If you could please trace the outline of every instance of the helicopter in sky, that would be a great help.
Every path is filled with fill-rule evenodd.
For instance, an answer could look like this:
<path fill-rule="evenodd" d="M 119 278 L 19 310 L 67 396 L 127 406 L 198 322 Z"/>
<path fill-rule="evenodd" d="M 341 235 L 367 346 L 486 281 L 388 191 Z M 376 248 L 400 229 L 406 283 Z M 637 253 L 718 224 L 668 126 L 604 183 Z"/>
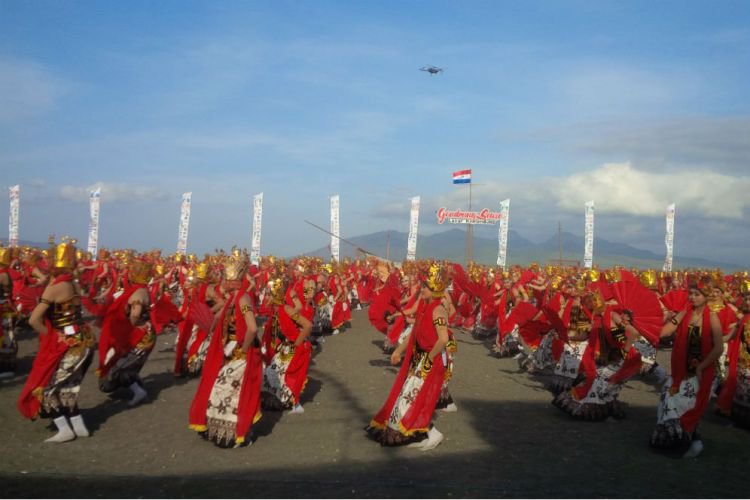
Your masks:
<path fill-rule="evenodd" d="M 429 65 L 421 68 L 420 67 L 420 71 L 424 71 L 430 73 L 430 75 L 433 75 L 438 74 L 443 72 L 443 68 L 436 67 L 436 66 Z"/>

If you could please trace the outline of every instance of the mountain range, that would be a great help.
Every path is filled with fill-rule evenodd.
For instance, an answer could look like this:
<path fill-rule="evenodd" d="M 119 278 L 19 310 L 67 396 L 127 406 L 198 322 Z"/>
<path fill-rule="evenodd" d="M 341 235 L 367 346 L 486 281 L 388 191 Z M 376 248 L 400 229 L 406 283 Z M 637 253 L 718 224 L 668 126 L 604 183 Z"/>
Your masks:
<path fill-rule="evenodd" d="M 511 229 L 508 233 L 508 264 L 528 265 L 533 262 L 543 264 L 560 259 L 560 242 L 563 249 L 562 259 L 582 263 L 584 252 L 584 238 L 568 232 L 554 235 L 540 243 L 534 243 Z M 604 268 L 619 265 L 628 267 L 662 269 L 664 256 L 623 243 L 614 242 L 600 238 L 594 238 L 594 263 Z M 461 262 L 465 261 L 466 234 L 463 229 L 452 229 L 429 235 L 418 235 L 417 258 L 433 258 Z M 381 231 L 346 239 L 358 247 L 377 256 L 399 262 L 405 260 L 408 234 L 397 231 Z M 475 262 L 494 265 L 497 260 L 498 240 L 474 235 L 473 242 L 473 253 Z M 675 255 L 673 265 L 675 269 L 686 268 L 720 268 L 726 271 L 740 270 L 740 266 L 706 259 L 686 257 Z M 356 258 L 360 254 L 355 247 L 342 241 L 340 245 L 340 257 Z M 330 256 L 329 246 L 310 251 L 304 255 L 320 257 L 327 260 Z"/>
<path fill-rule="evenodd" d="M 540 243 L 534 243 L 512 230 L 508 231 L 508 264 L 528 265 L 533 262 L 543 264 L 559 260 L 559 249 L 562 242 L 564 260 L 582 263 L 584 251 L 584 238 L 568 232 L 553 235 Z M 619 264 L 628 267 L 662 269 L 665 255 L 637 248 L 628 244 L 615 242 L 600 238 L 594 238 L 594 263 L 604 268 Z M 429 235 L 418 235 L 417 258 L 432 258 L 463 262 L 465 258 L 466 237 L 463 229 L 454 228 L 446 231 Z M 346 239 L 360 248 L 377 256 L 399 262 L 405 260 L 408 234 L 397 231 L 381 231 Z M 475 262 L 494 265 L 497 261 L 498 239 L 475 235 L 473 239 L 473 253 Z M 697 258 L 674 255 L 674 268 L 720 268 L 725 271 L 734 271 L 744 269 L 738 265 Z M 340 248 L 340 257 L 356 258 L 359 254 L 354 246 L 341 241 Z M 326 260 L 330 259 L 330 251 L 327 246 L 309 252 L 304 255 L 320 257 Z M 45 249 L 48 244 L 21 240 L 19 244 Z M 7 238 L 0 238 L 0 243 L 7 245 Z"/>

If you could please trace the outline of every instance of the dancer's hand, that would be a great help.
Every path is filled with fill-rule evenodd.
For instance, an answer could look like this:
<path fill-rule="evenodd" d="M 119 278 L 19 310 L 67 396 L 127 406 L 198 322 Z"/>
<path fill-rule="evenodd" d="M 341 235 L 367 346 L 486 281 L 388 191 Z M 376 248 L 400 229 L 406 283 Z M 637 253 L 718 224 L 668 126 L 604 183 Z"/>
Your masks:
<path fill-rule="evenodd" d="M 394 366 L 398 365 L 401 361 L 402 354 L 399 350 L 395 350 L 391 355 L 391 359 L 390 360 L 392 365 Z"/>

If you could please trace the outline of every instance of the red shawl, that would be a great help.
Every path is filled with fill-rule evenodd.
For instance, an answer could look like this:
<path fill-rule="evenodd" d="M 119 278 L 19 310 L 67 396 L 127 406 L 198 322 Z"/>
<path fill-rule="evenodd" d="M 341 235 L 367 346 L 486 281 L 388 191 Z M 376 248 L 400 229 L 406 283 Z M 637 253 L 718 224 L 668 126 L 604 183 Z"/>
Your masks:
<path fill-rule="evenodd" d="M 441 390 L 445 372 L 442 356 L 438 355 L 433 361 L 433 365 L 413 403 L 400 422 L 402 429 L 409 435 L 418 432 L 427 432 Z M 398 374 L 390 393 L 384 405 L 372 420 L 371 425 L 382 430 L 388 425 L 388 421 L 408 374 L 411 360 L 418 337 L 424 341 L 429 341 L 430 336 L 424 330 L 430 327 L 434 330 L 432 323 L 432 315 L 435 308 L 441 303 L 437 299 L 421 307 L 417 314 L 417 319 Z M 437 336 L 433 333 L 432 345 L 435 341 Z M 425 350 L 425 346 L 419 346 Z"/>
<path fill-rule="evenodd" d="M 135 328 L 130 321 L 129 317 L 125 314 L 129 299 L 137 290 L 146 288 L 145 285 L 135 285 L 125 290 L 107 309 L 102 325 L 99 342 L 99 367 L 96 373 L 101 377 L 105 377 L 116 361 L 127 354 L 133 345 L 131 337 Z M 107 361 L 107 354 L 112 347 L 115 354 Z"/>
<path fill-rule="evenodd" d="M 737 373 L 740 350 L 746 348 L 744 340 L 745 331 L 745 327 L 750 320 L 750 314 L 745 314 L 742 319 L 735 336 L 729 341 L 727 354 L 729 365 L 727 376 L 723 384 L 718 398 L 716 404 L 719 409 L 726 415 L 730 415 L 737 385 Z"/>
<path fill-rule="evenodd" d="M 190 427 L 196 430 L 205 430 L 207 408 L 212 388 L 219 373 L 224 364 L 224 324 L 229 307 L 234 303 L 235 325 L 238 345 L 242 343 L 247 329 L 239 303 L 241 295 L 238 291 L 234 296 L 227 300 L 221 311 L 215 326 L 203 366 L 199 385 L 189 411 L 189 419 Z"/>
<path fill-rule="evenodd" d="M 45 319 L 47 332 L 40 335 L 40 344 L 39 351 L 34 360 L 31 371 L 22 389 L 17 403 L 17 407 L 22 415 L 27 418 L 34 419 L 38 416 L 41 405 L 42 393 L 57 369 L 61 360 L 69 347 L 59 336 L 49 320 Z M 73 277 L 69 274 L 65 274 L 57 277 L 50 286 L 63 282 L 71 282 Z"/>
<path fill-rule="evenodd" d="M 680 385 L 687 375 L 688 328 L 693 309 L 690 304 L 677 330 L 671 357 L 671 369 L 673 381 L 671 389 L 673 393 L 679 390 Z M 709 397 L 715 370 L 714 364 L 703 369 L 695 406 L 680 418 L 683 429 L 689 433 L 695 429 L 709 402 Z M 709 306 L 704 306 L 702 317 L 701 340 L 701 356 L 705 359 L 713 348 Z"/>

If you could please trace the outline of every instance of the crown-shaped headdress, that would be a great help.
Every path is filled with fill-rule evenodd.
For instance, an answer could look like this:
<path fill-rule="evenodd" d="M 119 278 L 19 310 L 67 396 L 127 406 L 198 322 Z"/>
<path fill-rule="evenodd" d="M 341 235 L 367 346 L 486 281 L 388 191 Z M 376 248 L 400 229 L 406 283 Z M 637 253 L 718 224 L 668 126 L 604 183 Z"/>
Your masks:
<path fill-rule="evenodd" d="M 130 263 L 129 276 L 130 281 L 137 284 L 147 284 L 151 277 L 153 267 L 152 263 L 142 258 L 137 258 Z"/>
<path fill-rule="evenodd" d="M 246 261 L 240 250 L 233 246 L 231 255 L 227 257 L 224 263 L 224 276 L 226 280 L 230 281 L 241 280 L 246 271 Z"/>
<path fill-rule="evenodd" d="M 640 282 L 647 288 L 652 289 L 657 289 L 658 287 L 657 275 L 656 271 L 650 269 L 641 273 L 639 277 Z"/>
<path fill-rule="evenodd" d="M 448 277 L 447 270 L 438 263 L 433 263 L 430 267 L 427 282 L 427 286 L 432 292 L 434 296 L 441 296 L 447 287 L 448 283 Z"/>
<path fill-rule="evenodd" d="M 0 247 L 0 265 L 4 266 L 8 266 L 12 260 L 13 252 L 11 247 Z"/>
<path fill-rule="evenodd" d="M 74 268 L 76 264 L 76 246 L 77 240 L 64 237 L 63 238 L 60 243 L 54 247 L 54 260 L 52 264 L 54 269 L 61 269 L 70 270 Z"/>

